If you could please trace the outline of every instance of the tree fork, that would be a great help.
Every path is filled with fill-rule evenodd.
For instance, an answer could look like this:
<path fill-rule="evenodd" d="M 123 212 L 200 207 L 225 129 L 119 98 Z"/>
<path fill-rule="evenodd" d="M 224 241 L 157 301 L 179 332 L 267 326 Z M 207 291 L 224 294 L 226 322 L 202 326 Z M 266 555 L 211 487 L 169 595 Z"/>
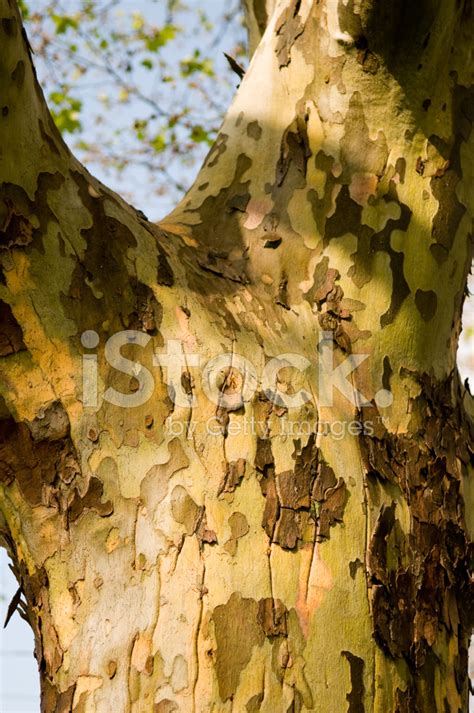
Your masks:
<path fill-rule="evenodd" d="M 43 100 L 15 3 L 0 0 L 1 127 L 0 266 L 0 442 L 1 530 L 26 600 L 41 677 L 43 711 L 211 712 L 250 711 L 401 712 L 468 711 L 467 647 L 472 619 L 469 560 L 472 525 L 472 398 L 457 377 L 455 361 L 461 311 L 472 250 L 473 20 L 469 2 L 422 3 L 422 12 L 407 3 L 282 2 L 266 8 L 268 25 L 218 137 L 191 190 L 168 217 L 155 226 L 87 173 L 62 142 Z M 270 359 L 293 352 L 307 359 L 306 382 L 296 369 L 280 371 L 279 387 L 291 396 L 304 385 L 313 398 L 293 409 L 272 402 L 262 385 L 234 411 L 212 403 L 197 369 L 188 364 L 182 386 L 197 406 L 173 404 L 164 354 L 171 339 L 204 363 L 224 351 L 249 359 L 260 377 Z M 103 355 L 111 336 L 126 329 L 143 336 L 123 347 L 123 355 L 144 365 L 141 371 L 117 371 Z M 337 367 L 365 357 L 330 402 L 326 397 L 333 377 L 319 378 L 328 352 Z M 155 387 L 148 402 L 126 410 L 101 397 L 108 386 L 134 399 L 149 370 Z M 83 354 L 97 358 L 100 404 L 94 409 L 84 403 Z M 240 386 L 235 371 L 221 383 L 223 397 Z M 153 351 L 162 356 L 160 369 L 153 366 Z"/>

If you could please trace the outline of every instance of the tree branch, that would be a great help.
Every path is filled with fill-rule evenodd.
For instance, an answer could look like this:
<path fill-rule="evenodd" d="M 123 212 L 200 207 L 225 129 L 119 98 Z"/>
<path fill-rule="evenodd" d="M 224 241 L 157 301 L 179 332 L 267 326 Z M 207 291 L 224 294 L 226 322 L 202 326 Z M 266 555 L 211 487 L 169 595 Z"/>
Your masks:
<path fill-rule="evenodd" d="M 249 57 L 253 55 L 266 29 L 269 20 L 277 4 L 277 0 L 243 0 L 245 16 L 245 20 L 248 31 L 249 39 Z"/>
<path fill-rule="evenodd" d="M 0 83 L 2 87 L 2 98 L 0 110 L 1 130 L 3 153 L 1 167 L 2 182 L 21 185 L 30 195 L 34 194 L 37 168 L 44 172 L 53 173 L 72 158 L 55 125 L 36 77 L 31 55 L 31 51 L 16 3 L 11 0 L 0 0 Z M 29 170 L 34 166 L 36 170 Z"/>

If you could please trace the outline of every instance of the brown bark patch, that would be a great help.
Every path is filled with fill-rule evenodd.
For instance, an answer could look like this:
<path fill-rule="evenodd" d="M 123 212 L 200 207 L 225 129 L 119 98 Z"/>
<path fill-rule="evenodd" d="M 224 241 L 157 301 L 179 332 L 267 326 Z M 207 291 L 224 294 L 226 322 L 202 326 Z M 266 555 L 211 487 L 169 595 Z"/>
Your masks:
<path fill-rule="evenodd" d="M 335 182 L 343 184 L 336 198 L 336 209 L 327 220 L 321 212 L 321 201 L 314 195 L 310 196 L 317 221 L 321 226 L 325 245 L 333 239 L 351 233 L 358 238 L 357 251 L 350 256 L 355 260 L 348 273 L 357 287 L 361 288 L 372 279 L 373 269 L 374 253 L 378 251 L 386 252 L 389 256 L 392 275 L 392 289 L 391 302 L 387 312 L 380 317 L 380 323 L 382 328 L 393 322 L 410 290 L 404 275 L 404 252 L 398 252 L 391 246 L 391 235 L 394 230 L 406 232 L 411 222 L 412 210 L 398 199 L 396 184 L 391 180 L 387 194 L 378 200 L 397 203 L 400 207 L 400 217 L 396 219 L 389 219 L 383 229 L 377 233 L 367 225 L 362 224 L 362 206 L 352 198 L 349 185 L 354 172 L 368 172 L 378 176 L 377 170 L 383 173 L 386 144 L 370 150 L 367 145 L 368 157 L 360 155 L 358 145 L 354 148 L 353 143 L 359 141 L 357 133 L 348 133 L 345 159 L 347 176 L 343 173 Z M 327 329 L 334 329 L 329 323 Z"/>
<path fill-rule="evenodd" d="M 259 140 L 262 134 L 262 129 L 258 121 L 255 120 L 249 123 L 246 130 L 249 137 L 257 141 Z"/>
<path fill-rule="evenodd" d="M 353 342 L 370 336 L 369 332 L 359 330 L 353 320 L 352 311 L 365 307 L 362 303 L 352 300 L 344 299 L 344 292 L 338 283 L 340 276 L 338 271 L 329 267 L 329 259 L 325 256 L 316 267 L 313 278 L 313 286 L 304 296 L 312 305 L 316 305 L 318 312 L 318 321 L 322 330 L 332 332 L 332 337 L 341 350 L 350 354 Z"/>
<path fill-rule="evenodd" d="M 162 286 L 172 287 L 174 284 L 174 275 L 166 255 L 163 248 L 158 244 L 158 260 L 157 283 Z"/>
<path fill-rule="evenodd" d="M 169 699 L 164 699 L 159 702 L 154 704 L 153 713 L 175 713 L 179 710 L 177 704 Z"/>
<path fill-rule="evenodd" d="M 11 309 L 10 305 L 0 300 L 0 358 L 26 350 L 26 346 L 23 340 L 23 333 L 21 328 L 15 318 Z"/>
<path fill-rule="evenodd" d="M 236 461 L 232 461 L 226 464 L 226 471 L 223 479 L 219 487 L 218 496 L 224 493 L 233 493 L 240 484 L 245 474 L 246 461 L 243 457 Z"/>
<path fill-rule="evenodd" d="M 7 197 L 4 200 L 7 210 L 3 223 L 0 230 L 0 248 L 24 247 L 32 241 L 33 228 L 27 217 L 21 214 L 22 207 L 14 205 L 11 199 Z"/>
<path fill-rule="evenodd" d="M 325 302 L 328 296 L 335 287 L 336 281 L 340 279 L 340 273 L 335 269 L 329 267 L 329 257 L 324 256 L 320 262 L 316 265 L 313 276 L 313 284 L 309 291 L 304 295 L 308 302 L 312 303 L 316 302 L 319 308 Z"/>
<path fill-rule="evenodd" d="M 130 284 L 133 293 L 135 297 L 134 311 L 129 314 L 127 328 L 139 331 L 144 331 L 151 335 L 156 335 L 162 319 L 163 311 L 161 306 L 156 299 L 151 288 L 135 279 L 131 279 Z"/>
<path fill-rule="evenodd" d="M 265 500 L 264 511 L 262 521 L 262 526 L 269 538 L 272 540 L 276 523 L 278 519 L 280 510 L 275 481 L 275 466 L 272 452 L 270 439 L 257 438 L 257 442 L 255 462 L 255 466 L 260 475 L 260 487 Z"/>
<path fill-rule="evenodd" d="M 282 602 L 278 599 L 268 598 L 264 598 L 259 601 L 259 605 L 257 618 L 259 623 L 267 637 L 283 636 L 286 637 L 288 633 L 287 621 L 288 611 Z"/>
<path fill-rule="evenodd" d="M 364 700 L 364 684 L 363 680 L 364 660 L 348 651 L 341 651 L 342 655 L 349 661 L 351 680 L 351 691 L 345 696 L 349 704 L 348 713 L 365 713 Z"/>
<path fill-rule="evenodd" d="M 433 195 L 439 203 L 438 210 L 433 219 L 432 232 L 432 236 L 436 244 L 445 249 L 445 253 L 446 259 L 453 244 L 459 224 L 466 211 L 466 207 L 459 202 L 456 191 L 460 179 L 454 170 L 448 170 L 443 176 L 432 178 L 431 185 Z"/>
<path fill-rule="evenodd" d="M 301 176 L 306 176 L 306 165 L 311 153 L 309 146 L 306 126 L 303 120 L 296 118 L 287 128 L 284 133 L 281 141 L 280 154 L 276 168 L 276 185 L 281 186 L 289 170 L 291 164 L 294 166 Z"/>
<path fill-rule="evenodd" d="M 279 500 L 282 507 L 294 509 L 309 508 L 310 504 L 310 491 L 312 478 L 311 467 L 303 467 L 299 466 L 292 470 L 282 472 L 276 476 L 276 483 Z"/>
<path fill-rule="evenodd" d="M 342 478 L 338 482 L 332 469 L 322 458 L 317 448 L 314 433 L 303 448 L 295 440 L 295 468 L 276 475 L 270 439 L 257 439 L 255 466 L 259 475 L 260 487 L 265 498 L 265 502 L 262 525 L 271 541 L 286 549 L 295 549 L 301 541 L 310 517 L 315 521 L 317 528 L 317 537 L 319 541 L 329 538 L 331 527 L 342 520 L 348 494 L 346 486 Z"/>
<path fill-rule="evenodd" d="M 12 18 L 2 18 L 2 28 L 5 34 L 9 37 L 15 37 L 18 31 L 18 27 L 16 21 Z"/>
<path fill-rule="evenodd" d="M 245 212 L 250 199 L 250 195 L 247 191 L 246 193 L 232 195 L 227 201 L 226 208 L 228 212 L 236 211 Z"/>
<path fill-rule="evenodd" d="M 219 296 L 214 303 L 214 308 L 223 318 L 229 331 L 233 328 L 238 332 L 240 328 L 232 312 L 225 303 L 223 296 L 235 291 L 235 284 L 248 284 L 247 267 L 248 257 L 246 247 L 238 236 L 241 235 L 241 210 L 232 208 L 228 203 L 229 196 L 246 196 L 237 200 L 238 206 L 243 207 L 249 187 L 249 181 L 242 182 L 242 177 L 252 165 L 251 159 L 243 153 L 236 157 L 234 176 L 231 184 L 216 195 L 208 195 L 198 209 L 188 209 L 199 214 L 200 222 L 193 227 L 193 237 L 199 242 L 199 246 L 190 257 L 189 250 L 182 248 L 180 254 L 181 259 L 189 265 L 187 279 L 189 288 L 201 295 L 206 296 L 215 294 Z M 209 273 L 225 279 L 217 280 L 209 279 Z"/>
<path fill-rule="evenodd" d="M 363 106 L 363 101 L 360 92 L 356 91 L 352 95 L 344 123 L 345 131 L 340 143 L 343 168 L 342 181 L 349 184 L 355 173 L 370 174 L 379 177 L 383 174 L 388 158 L 388 147 L 385 135 L 380 130 L 375 140 L 371 140 Z"/>
<path fill-rule="evenodd" d="M 0 478 L 9 485 L 15 478 L 26 501 L 33 507 L 42 504 L 64 511 L 67 506 L 69 485 L 81 474 L 75 449 L 69 435 L 69 426 L 65 424 L 64 416 L 58 416 L 59 408 L 54 406 L 44 414 L 45 424 L 40 426 L 36 420 L 28 424 L 15 422 L 12 418 L 0 420 Z"/>
<path fill-rule="evenodd" d="M 346 485 L 341 477 L 335 486 L 326 489 L 319 500 L 315 498 L 315 504 L 312 513 L 318 523 L 317 540 L 329 539 L 330 535 L 330 528 L 343 521 L 343 515 L 349 494 Z"/>
<path fill-rule="evenodd" d="M 216 534 L 214 530 L 210 529 L 207 524 L 207 518 L 204 506 L 202 509 L 202 513 L 200 522 L 196 532 L 196 535 L 199 541 L 201 548 L 205 544 L 213 545 L 218 543 L 218 539 Z"/>
<path fill-rule="evenodd" d="M 173 474 L 185 468 L 189 465 L 189 461 L 178 438 L 173 438 L 169 444 L 169 449 L 170 457 L 167 463 L 155 465 L 150 468 L 147 473 L 141 484 L 141 496 L 143 501 L 150 510 L 154 510 L 159 503 L 163 500 L 168 491 L 168 484 L 170 479 Z"/>
<path fill-rule="evenodd" d="M 217 646 L 215 660 L 215 666 L 220 696 L 224 702 L 232 697 L 237 690 L 241 673 L 247 666 L 251 659 L 253 647 L 263 645 L 265 637 L 264 632 L 258 621 L 259 605 L 255 600 L 241 597 L 240 593 L 233 593 L 226 604 L 216 607 L 212 616 Z"/>
<path fill-rule="evenodd" d="M 178 485 L 173 489 L 171 496 L 171 509 L 173 517 L 176 521 L 184 526 L 187 535 L 190 536 L 197 530 L 202 514 L 202 508 L 195 503 L 195 502 L 182 486 Z"/>
<path fill-rule="evenodd" d="M 375 436 L 361 435 L 363 452 L 374 498 L 378 498 L 377 491 L 387 480 L 396 485 L 410 509 L 411 521 L 409 533 L 404 533 L 398 523 L 396 503 L 382 507 L 369 541 L 368 568 L 370 578 L 375 639 L 384 651 L 393 658 L 404 658 L 413 674 L 418 706 L 427 692 L 420 693 L 418 681 L 426 680 L 437 665 L 432 649 L 443 626 L 458 636 L 460 651 L 466 650 L 474 615 L 472 604 L 474 600 L 470 572 L 473 548 L 467 537 L 460 482 L 467 474 L 467 466 L 474 462 L 473 440 L 474 426 L 454 403 L 452 394 L 455 387 L 451 381 L 436 382 L 427 376 L 418 376 L 423 393 L 412 402 L 413 421 L 408 433 L 398 436 L 388 433 L 382 426 Z M 460 687 L 465 686 L 467 667 L 458 667 Z M 419 711 L 431 710 L 428 704 L 422 704 Z"/>
<path fill-rule="evenodd" d="M 238 512 L 234 512 L 229 519 L 229 525 L 233 538 L 238 539 L 246 535 L 249 531 L 249 525 L 246 516 L 242 513 Z"/>
<path fill-rule="evenodd" d="M 461 158 L 461 145 L 468 140 L 470 136 L 474 119 L 474 93 L 472 89 L 456 85 L 453 91 L 454 140 L 450 148 L 442 139 L 436 136 L 430 136 L 430 143 L 434 145 L 446 161 L 446 169 L 449 165 L 449 170 L 445 170 L 431 178 L 430 184 L 433 195 L 439 203 L 437 212 L 433 219 L 432 230 L 432 236 L 435 242 L 429 248 L 439 265 L 447 259 L 453 244 L 460 223 L 466 211 L 466 207 L 459 201 L 457 193 L 458 185 L 462 177 Z"/>
<path fill-rule="evenodd" d="M 68 436 L 70 432 L 70 425 L 68 415 L 61 403 L 57 401 L 48 406 L 42 414 L 31 421 L 28 422 L 28 427 L 32 436 L 34 441 L 40 441 L 47 440 L 54 441 L 59 440 Z"/>
<path fill-rule="evenodd" d="M 196 535 L 201 545 L 205 543 L 209 544 L 213 544 L 217 543 L 217 537 L 215 532 L 208 528 L 206 514 L 204 506 L 198 506 L 186 490 L 181 485 L 177 485 L 173 490 L 171 496 L 171 509 L 174 520 L 184 526 L 185 531 L 188 536 Z"/>
<path fill-rule="evenodd" d="M 23 60 L 19 60 L 16 66 L 11 75 L 11 80 L 16 84 L 19 89 L 23 86 L 25 77 L 25 64 Z"/>
<path fill-rule="evenodd" d="M 367 48 L 361 48 L 357 53 L 357 62 L 361 65 L 364 72 L 375 75 L 380 67 L 380 62 L 376 55 Z"/>
<path fill-rule="evenodd" d="M 429 321 L 435 316 L 437 308 L 437 296 L 435 292 L 430 290 L 429 291 L 425 291 L 418 289 L 415 294 L 415 303 L 422 318 L 425 322 Z"/>
<path fill-rule="evenodd" d="M 285 508 L 281 508 L 280 514 L 273 537 L 273 541 L 284 549 L 295 549 L 302 538 L 303 531 L 308 519 L 307 513 L 292 510 Z"/>
<path fill-rule="evenodd" d="M 102 482 L 97 477 L 92 477 L 89 482 L 88 490 L 84 496 L 80 496 L 76 490 L 74 498 L 69 509 L 69 518 L 70 522 L 76 521 L 85 510 L 92 510 L 97 513 L 100 517 L 105 517 L 110 516 L 113 512 L 113 505 L 111 501 L 102 502 L 103 493 L 104 487 Z"/>
<path fill-rule="evenodd" d="M 205 160 L 204 166 L 213 167 L 218 163 L 220 157 L 227 149 L 227 142 L 229 138 L 227 134 L 219 133 Z"/>
<path fill-rule="evenodd" d="M 246 707 L 246 713 L 258 713 L 261 709 L 261 705 L 263 702 L 264 696 L 263 692 L 255 695 L 247 702 Z"/>
<path fill-rule="evenodd" d="M 76 323 L 78 335 L 87 329 L 94 329 L 101 333 L 104 314 L 113 315 L 110 325 L 110 332 L 122 330 L 129 316 L 135 314 L 137 322 L 144 319 L 149 327 L 154 316 L 155 323 L 159 322 L 160 316 L 158 307 L 155 313 L 150 304 L 152 297 L 147 287 L 141 287 L 136 279 L 131 281 L 126 257 L 130 248 L 136 247 L 136 238 L 127 226 L 105 212 L 107 200 L 94 190 L 90 192 L 91 184 L 79 171 L 71 171 L 71 178 L 76 183 L 81 201 L 92 217 L 92 226 L 81 230 L 81 234 L 87 245 L 84 256 L 76 265 L 68 293 L 61 296 L 66 315 Z"/>
<path fill-rule="evenodd" d="M 42 677 L 41 694 L 41 713 L 71 713 L 76 685 L 74 684 L 69 687 L 66 691 L 62 692 L 52 683 L 46 678 L 46 677 Z"/>
<path fill-rule="evenodd" d="M 234 512 L 228 520 L 231 531 L 231 536 L 224 546 L 225 550 L 232 556 L 236 556 L 238 540 L 248 534 L 250 528 L 247 519 L 243 513 L 238 512 Z"/>
<path fill-rule="evenodd" d="M 296 40 L 304 32 L 304 26 L 301 18 L 298 13 L 300 5 L 299 0 L 294 0 L 282 13 L 278 19 L 276 25 L 277 42 L 275 48 L 275 52 L 277 56 L 280 68 L 288 66 L 291 60 L 291 50 Z"/>

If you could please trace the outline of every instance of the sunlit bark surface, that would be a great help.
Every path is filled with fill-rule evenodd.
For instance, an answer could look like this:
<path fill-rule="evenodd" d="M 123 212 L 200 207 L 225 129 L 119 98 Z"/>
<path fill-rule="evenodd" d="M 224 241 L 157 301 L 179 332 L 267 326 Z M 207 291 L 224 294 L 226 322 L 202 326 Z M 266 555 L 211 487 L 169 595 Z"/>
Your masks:
<path fill-rule="evenodd" d="M 189 194 L 161 225 L 154 225 L 96 180 L 69 153 L 52 122 L 37 84 L 25 36 L 13 1 L 0 0 L 0 486 L 2 535 L 13 561 L 34 632 L 45 713 L 416 713 L 467 711 L 467 641 L 471 624 L 472 596 L 469 589 L 469 520 L 473 520 L 471 397 L 458 380 L 454 362 L 473 233 L 473 22 L 470 2 L 282 1 L 260 21 L 260 31 L 269 23 L 214 146 Z M 198 354 L 202 365 L 223 352 L 234 355 L 236 369 L 227 371 L 219 390 L 227 404 L 244 384 L 237 368 L 244 357 L 255 367 L 256 385 L 228 407 L 205 394 L 206 379 L 192 360 Z M 278 389 L 287 399 L 305 387 L 312 399 L 295 408 L 279 405 L 265 394 L 264 365 L 290 352 L 307 359 L 306 371 L 287 368 L 278 373 Z M 153 354 L 164 355 L 173 339 L 189 366 L 183 369 L 182 394 L 197 405 L 173 403 L 170 367 L 153 365 Z M 118 371 L 104 358 L 110 336 L 128 329 L 143 333 L 121 354 L 144 365 L 133 372 L 128 361 Z M 332 405 L 320 377 L 328 352 L 338 367 L 351 357 L 362 362 L 347 374 L 345 394 L 334 388 Z M 103 398 L 110 387 L 128 396 L 139 395 L 150 373 L 155 388 L 145 404 L 124 409 Z M 84 354 L 99 372 L 98 406 L 84 389 Z"/>

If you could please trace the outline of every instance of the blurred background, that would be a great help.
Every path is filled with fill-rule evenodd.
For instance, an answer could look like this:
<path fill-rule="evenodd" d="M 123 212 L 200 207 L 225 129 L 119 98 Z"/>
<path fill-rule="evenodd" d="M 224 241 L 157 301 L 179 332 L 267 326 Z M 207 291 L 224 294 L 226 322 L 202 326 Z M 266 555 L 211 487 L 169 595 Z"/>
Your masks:
<path fill-rule="evenodd" d="M 90 171 L 153 220 L 160 219 L 170 211 L 191 183 L 213 140 L 239 81 L 238 75 L 232 70 L 224 52 L 245 68 L 248 64 L 246 42 L 239 0 L 118 0 L 20 0 L 21 6 L 40 82 L 55 120 L 69 146 Z M 16 612 L 6 628 L 0 630 L 0 712 L 5 713 L 39 713 L 39 687 L 32 632 Z M 474 383 L 474 306 L 471 298 L 466 301 L 458 362 L 462 378 Z M 9 604 L 18 586 L 9 568 L 7 554 L 0 548 L 0 627 L 5 619 Z M 469 709 L 474 713 L 474 699 Z"/>

